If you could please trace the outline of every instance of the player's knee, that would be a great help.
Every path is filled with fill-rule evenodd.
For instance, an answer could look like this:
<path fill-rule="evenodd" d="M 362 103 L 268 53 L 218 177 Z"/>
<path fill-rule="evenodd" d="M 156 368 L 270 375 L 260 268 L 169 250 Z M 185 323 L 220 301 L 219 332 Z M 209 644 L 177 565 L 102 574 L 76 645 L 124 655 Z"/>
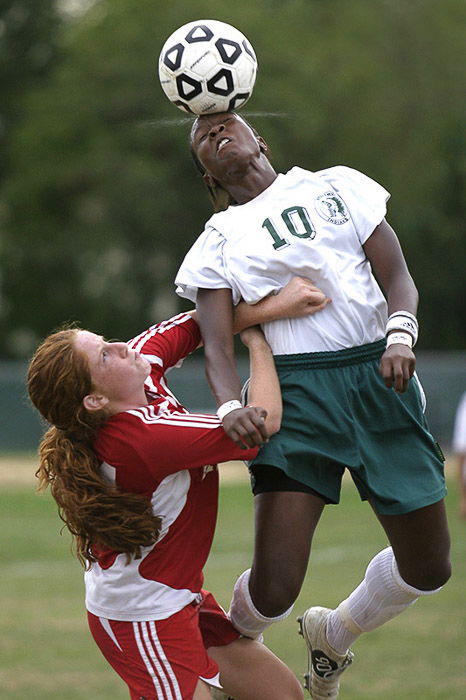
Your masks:
<path fill-rule="evenodd" d="M 451 576 L 452 570 L 451 561 L 447 556 L 444 561 L 437 562 L 437 566 L 433 570 L 431 574 L 431 579 L 432 579 L 429 583 L 429 590 L 433 590 L 439 588 L 447 583 Z"/>
<path fill-rule="evenodd" d="M 287 611 L 294 603 L 300 591 L 301 582 L 290 580 L 286 581 L 263 578 L 257 586 L 250 582 L 250 588 L 251 596 L 256 607 L 265 617 L 277 617 Z"/>
<path fill-rule="evenodd" d="M 404 580 L 411 585 L 420 590 L 429 591 L 433 591 L 445 585 L 451 576 L 451 562 L 448 556 L 429 562 L 424 562 L 423 565 L 419 566 L 407 576 Z"/>

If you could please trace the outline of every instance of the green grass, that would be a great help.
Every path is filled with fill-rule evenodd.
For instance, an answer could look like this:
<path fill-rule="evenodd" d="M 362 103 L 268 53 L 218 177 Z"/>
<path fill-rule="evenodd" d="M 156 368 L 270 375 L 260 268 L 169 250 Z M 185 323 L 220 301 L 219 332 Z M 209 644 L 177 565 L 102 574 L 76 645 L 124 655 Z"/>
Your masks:
<path fill-rule="evenodd" d="M 82 571 L 70 552 L 70 539 L 66 532 L 60 535 L 61 524 L 50 496 L 35 494 L 33 486 L 6 486 L 0 494 L 0 548 L 2 560 L 0 582 L 2 609 L 0 620 L 0 695 L 3 700 L 59 700 L 128 700 L 126 688 L 103 659 L 88 632 L 83 605 Z M 355 663 L 342 679 L 341 700 L 458 700 L 466 696 L 466 647 L 465 624 L 466 556 L 465 523 L 457 516 L 457 497 L 455 485 L 451 478 L 448 506 L 452 536 L 453 578 L 438 595 L 420 601 L 403 615 L 357 641 Z M 292 616 L 267 632 L 266 642 L 300 676 L 304 670 L 306 655 L 302 639 L 297 633 L 296 615 L 312 604 L 334 606 L 358 583 L 369 559 L 386 544 L 385 537 L 368 507 L 360 502 L 351 484 L 345 483 L 341 507 L 329 507 L 325 511 L 316 536 L 307 579 Z M 234 579 L 250 563 L 253 529 L 252 500 L 247 483 L 226 483 L 222 486 L 219 523 L 213 550 L 206 569 L 206 587 L 213 591 L 220 602 L 227 608 Z"/>

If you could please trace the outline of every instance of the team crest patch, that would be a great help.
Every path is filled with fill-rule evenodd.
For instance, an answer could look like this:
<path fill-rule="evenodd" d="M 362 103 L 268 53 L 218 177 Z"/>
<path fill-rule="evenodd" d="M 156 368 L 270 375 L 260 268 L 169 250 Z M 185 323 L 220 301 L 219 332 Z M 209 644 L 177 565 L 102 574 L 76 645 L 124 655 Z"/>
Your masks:
<path fill-rule="evenodd" d="M 317 197 L 316 206 L 317 211 L 323 219 L 337 225 L 341 225 L 349 221 L 349 214 L 346 206 L 340 196 L 333 191 L 329 191 Z"/>

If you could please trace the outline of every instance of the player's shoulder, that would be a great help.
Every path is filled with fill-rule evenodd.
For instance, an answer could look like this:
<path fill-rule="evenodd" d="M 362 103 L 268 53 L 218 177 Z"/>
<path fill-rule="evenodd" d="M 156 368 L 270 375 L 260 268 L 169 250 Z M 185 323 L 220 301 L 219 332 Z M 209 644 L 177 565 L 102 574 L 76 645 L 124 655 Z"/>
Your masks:
<path fill-rule="evenodd" d="M 241 207 L 230 205 L 227 209 L 214 213 L 205 224 L 203 235 L 210 240 L 222 239 L 224 232 L 229 230 L 230 228 L 241 214 Z"/>
<path fill-rule="evenodd" d="M 345 165 L 337 165 L 319 171 L 315 174 L 324 182 L 334 190 L 342 195 L 350 196 L 356 199 L 360 197 L 379 200 L 386 202 L 390 196 L 389 192 L 378 182 L 371 177 L 356 169 Z"/>
<path fill-rule="evenodd" d="M 101 427 L 98 432 L 94 442 L 94 449 L 101 460 L 113 465 L 117 465 L 121 463 L 129 463 L 133 462 L 137 455 L 137 451 L 136 447 L 141 437 L 140 433 L 144 430 L 144 422 L 127 411 L 122 411 L 110 417 Z"/>
<path fill-rule="evenodd" d="M 294 166 L 280 177 L 286 186 L 295 186 L 301 184 L 308 183 L 319 187 L 323 184 L 326 186 L 336 183 L 353 182 L 366 179 L 365 175 L 359 171 L 351 167 L 343 165 L 336 165 L 320 170 L 314 171 L 303 168 L 299 166 Z"/>
<path fill-rule="evenodd" d="M 194 242 L 184 260 L 194 253 L 198 255 L 203 256 L 208 251 L 219 248 L 217 247 L 223 243 L 223 237 L 222 233 L 229 225 L 232 216 L 226 211 L 217 212 L 213 214 L 206 221 L 203 229 Z"/>
<path fill-rule="evenodd" d="M 345 165 L 337 165 L 316 171 L 315 174 L 319 178 L 328 182 L 336 181 L 354 183 L 352 182 L 364 181 L 368 179 L 366 175 L 360 171 L 352 167 Z"/>
<path fill-rule="evenodd" d="M 174 419 L 174 416 L 186 413 L 185 409 L 174 400 L 170 401 L 171 396 L 158 395 L 156 398 L 141 406 L 122 411 L 110 417 L 99 430 L 96 440 L 97 448 L 115 451 L 137 452 L 140 441 L 144 439 L 144 434 L 150 434 L 157 425 Z"/>

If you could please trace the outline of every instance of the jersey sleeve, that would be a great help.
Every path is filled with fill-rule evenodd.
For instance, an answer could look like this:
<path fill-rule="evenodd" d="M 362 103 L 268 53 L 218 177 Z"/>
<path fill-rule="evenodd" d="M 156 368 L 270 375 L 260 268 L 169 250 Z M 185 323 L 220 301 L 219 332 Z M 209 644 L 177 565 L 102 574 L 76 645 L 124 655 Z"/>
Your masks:
<path fill-rule="evenodd" d="M 120 473 L 128 472 L 128 478 L 142 490 L 151 486 L 151 482 L 157 482 L 174 472 L 232 460 L 249 460 L 257 456 L 258 448 L 242 450 L 227 436 L 217 416 L 205 414 L 193 414 L 178 412 L 157 415 L 150 404 L 146 406 L 119 414 L 102 428 L 95 445 L 96 451 L 100 459 L 119 469 Z"/>
<path fill-rule="evenodd" d="M 164 374 L 167 370 L 176 365 L 199 346 L 201 339 L 198 325 L 189 314 L 183 313 L 174 316 L 167 320 L 154 325 L 128 342 L 131 348 L 146 356 L 152 364 L 158 374 Z"/>
<path fill-rule="evenodd" d="M 205 230 L 196 241 L 186 255 L 179 269 L 175 279 L 176 291 L 180 296 L 189 299 L 195 303 L 197 298 L 197 292 L 199 288 L 214 289 L 231 288 L 224 262 L 223 251 L 225 240 L 221 233 L 207 223 Z"/>
<path fill-rule="evenodd" d="M 365 243 L 376 227 L 384 219 L 387 209 L 386 203 L 391 195 L 388 191 L 371 178 L 352 168 L 345 166 L 336 166 L 316 173 L 325 181 L 341 196 L 348 209 L 361 245 Z"/>

